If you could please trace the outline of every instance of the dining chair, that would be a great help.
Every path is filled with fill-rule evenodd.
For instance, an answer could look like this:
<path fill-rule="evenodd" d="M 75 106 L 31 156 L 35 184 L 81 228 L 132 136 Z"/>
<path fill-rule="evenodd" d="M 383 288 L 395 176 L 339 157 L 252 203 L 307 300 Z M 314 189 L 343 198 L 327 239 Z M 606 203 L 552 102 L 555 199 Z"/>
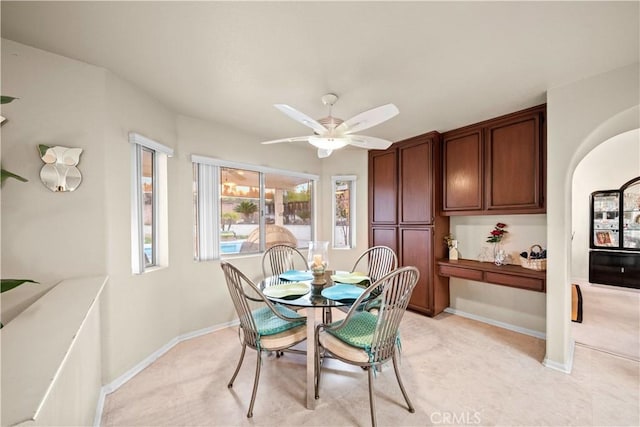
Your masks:
<path fill-rule="evenodd" d="M 351 365 L 359 366 L 368 372 L 370 410 L 372 425 L 376 427 L 376 418 L 373 379 L 374 372 L 390 359 L 392 360 L 396 378 L 408 407 L 409 412 L 414 414 L 415 410 L 403 385 L 398 366 L 397 355 L 400 344 L 399 327 L 413 290 L 419 278 L 419 271 L 414 267 L 402 267 L 380 278 L 368 287 L 365 291 L 354 303 L 343 320 L 328 324 L 323 323 L 316 326 L 314 339 L 316 344 L 315 365 L 315 398 L 319 399 L 322 358 L 329 356 Z M 377 315 L 359 309 L 360 304 L 376 289 L 380 289 L 380 307 Z"/>
<path fill-rule="evenodd" d="M 289 270 L 307 270 L 307 259 L 299 250 L 292 246 L 285 244 L 276 244 L 265 251 L 262 258 L 262 265 L 263 277 L 276 276 L 281 274 Z"/>
<path fill-rule="evenodd" d="M 359 256 L 350 272 L 362 271 L 366 273 L 371 280 L 372 283 L 397 268 L 398 264 L 398 258 L 395 252 L 390 247 L 384 246 L 375 246 L 368 249 Z M 366 270 L 364 267 L 366 262 Z"/>
<path fill-rule="evenodd" d="M 384 246 L 374 246 L 363 252 L 355 262 L 351 272 L 365 272 L 370 279 L 370 283 L 373 283 L 382 277 L 394 270 L 398 267 L 398 258 L 395 252 L 390 247 Z M 379 303 L 376 298 L 371 298 L 364 304 L 364 309 L 370 311 L 377 310 Z M 376 289 L 373 293 L 374 297 L 380 292 Z M 346 311 L 344 306 L 339 308 L 343 311 Z"/>
<path fill-rule="evenodd" d="M 282 305 L 275 305 L 269 301 L 255 284 L 245 275 L 232 264 L 222 261 L 221 265 L 232 300 L 239 319 L 241 336 L 242 349 L 239 362 L 227 387 L 232 388 L 235 379 L 241 367 L 247 346 L 257 351 L 257 361 L 253 389 L 247 417 L 251 419 L 259 381 L 263 351 L 273 351 L 277 352 L 290 348 L 306 339 L 306 318 L 292 310 Z"/>

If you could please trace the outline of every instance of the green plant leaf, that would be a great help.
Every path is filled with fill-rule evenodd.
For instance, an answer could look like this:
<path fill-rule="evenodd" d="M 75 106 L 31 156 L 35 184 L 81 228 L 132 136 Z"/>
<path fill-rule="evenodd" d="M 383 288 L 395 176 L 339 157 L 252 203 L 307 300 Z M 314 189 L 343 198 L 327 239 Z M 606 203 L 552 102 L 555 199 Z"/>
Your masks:
<path fill-rule="evenodd" d="M 46 153 L 50 146 L 44 145 L 45 144 L 40 144 L 39 143 L 38 148 L 40 155 L 40 157 L 43 157 Z"/>
<path fill-rule="evenodd" d="M 0 293 L 2 293 L 21 285 L 21 284 L 29 282 L 30 283 L 40 283 L 29 279 L 0 279 Z"/>
<path fill-rule="evenodd" d="M 5 104 L 9 103 L 18 98 L 9 96 L 0 96 L 0 104 Z"/>
<path fill-rule="evenodd" d="M 8 171 L 4 169 L 0 169 L 0 182 L 4 182 L 6 179 L 11 178 L 24 182 L 27 182 L 28 180 L 18 175 Z"/>

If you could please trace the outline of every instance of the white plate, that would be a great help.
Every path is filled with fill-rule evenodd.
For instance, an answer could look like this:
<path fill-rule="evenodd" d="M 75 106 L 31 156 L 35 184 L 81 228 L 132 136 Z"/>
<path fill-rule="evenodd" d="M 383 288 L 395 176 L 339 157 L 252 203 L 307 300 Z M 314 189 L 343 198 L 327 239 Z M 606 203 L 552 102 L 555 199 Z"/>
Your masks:
<path fill-rule="evenodd" d="M 364 281 L 370 281 L 370 278 L 363 273 L 354 272 L 352 273 L 341 273 L 332 275 L 331 278 L 334 282 L 352 284 L 356 284 L 360 283 Z"/>
<path fill-rule="evenodd" d="M 262 291 L 266 296 L 274 298 L 282 298 L 298 296 L 302 296 L 310 292 L 310 285 L 306 283 L 297 282 L 293 283 L 288 283 L 275 285 L 267 287 Z"/>

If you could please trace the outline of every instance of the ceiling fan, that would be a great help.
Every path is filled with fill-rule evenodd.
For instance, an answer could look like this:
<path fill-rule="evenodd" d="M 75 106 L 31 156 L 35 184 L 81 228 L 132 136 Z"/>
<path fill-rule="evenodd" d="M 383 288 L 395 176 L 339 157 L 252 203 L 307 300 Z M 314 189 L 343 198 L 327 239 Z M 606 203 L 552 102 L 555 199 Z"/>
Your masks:
<path fill-rule="evenodd" d="M 273 104 L 277 109 L 298 122 L 314 130 L 315 135 L 292 137 L 262 142 L 262 144 L 272 144 L 286 142 L 306 141 L 318 148 L 317 154 L 319 158 L 328 157 L 334 150 L 350 145 L 367 149 L 387 149 L 393 142 L 379 138 L 354 134 L 356 132 L 373 127 L 397 115 L 400 110 L 393 104 L 387 104 L 363 112 L 345 121 L 331 115 L 331 109 L 338 99 L 337 95 L 331 93 L 324 95 L 321 99 L 324 105 L 329 107 L 329 116 L 316 120 L 286 104 Z"/>

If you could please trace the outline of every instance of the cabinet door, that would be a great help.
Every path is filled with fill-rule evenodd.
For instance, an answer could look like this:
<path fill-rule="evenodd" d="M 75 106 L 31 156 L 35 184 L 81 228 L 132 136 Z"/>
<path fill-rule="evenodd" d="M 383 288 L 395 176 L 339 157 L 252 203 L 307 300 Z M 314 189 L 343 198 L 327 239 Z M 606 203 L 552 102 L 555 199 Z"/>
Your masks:
<path fill-rule="evenodd" d="M 394 250 L 394 252 L 398 253 L 397 235 L 397 227 L 393 226 L 374 226 L 370 228 L 369 245 L 371 247 L 380 245 L 389 247 Z"/>
<path fill-rule="evenodd" d="M 443 138 L 443 211 L 471 211 L 483 209 L 482 196 L 483 177 L 482 156 L 482 128 L 478 128 L 461 133 L 445 134 Z"/>
<path fill-rule="evenodd" d="M 401 266 L 413 266 L 417 267 L 420 273 L 419 281 L 413 291 L 409 304 L 409 308 L 416 311 L 430 315 L 433 315 L 433 256 L 432 250 L 433 244 L 433 233 L 431 227 L 420 228 L 418 227 L 400 227 L 399 234 L 401 248 L 400 253 L 400 262 Z"/>
<path fill-rule="evenodd" d="M 408 142 L 399 146 L 399 169 L 400 173 L 399 198 L 399 224 L 432 224 L 434 220 L 433 203 L 433 143 L 432 139 L 417 138 L 415 142 Z"/>
<path fill-rule="evenodd" d="M 497 122 L 486 127 L 486 183 L 485 201 L 487 210 L 524 209 L 534 209 L 542 207 L 543 182 L 541 124 L 541 112 L 534 112 L 526 115 L 520 115 Z"/>
<path fill-rule="evenodd" d="M 396 149 L 381 151 L 369 151 L 369 215 L 370 223 L 375 224 L 395 224 L 397 219 L 397 168 Z"/>
<path fill-rule="evenodd" d="M 617 248 L 620 242 L 619 238 L 620 232 L 619 228 L 620 220 L 620 214 L 619 210 L 620 202 L 619 191 L 610 191 L 604 192 L 595 192 L 591 194 L 591 235 L 590 248 Z"/>

